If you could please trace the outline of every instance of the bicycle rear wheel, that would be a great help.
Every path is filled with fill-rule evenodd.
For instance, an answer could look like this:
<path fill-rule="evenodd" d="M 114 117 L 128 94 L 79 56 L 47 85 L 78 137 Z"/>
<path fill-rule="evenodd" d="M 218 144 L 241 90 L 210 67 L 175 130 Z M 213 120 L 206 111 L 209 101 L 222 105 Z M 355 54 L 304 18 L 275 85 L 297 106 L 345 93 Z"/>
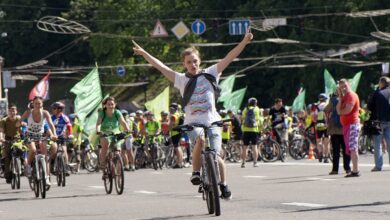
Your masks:
<path fill-rule="evenodd" d="M 11 162 L 10 166 L 9 171 L 11 174 L 11 189 L 15 189 L 16 187 L 16 165 L 17 167 L 16 162 L 16 158 L 12 156 Z"/>
<path fill-rule="evenodd" d="M 216 171 L 215 162 L 214 157 L 213 159 L 213 154 L 209 153 L 206 153 L 205 157 L 207 168 L 207 173 L 210 183 L 207 196 L 207 203 L 209 210 L 208 210 L 210 215 L 211 214 L 215 213 L 216 216 L 219 216 L 221 214 L 220 203 L 220 198 L 218 188 L 218 179 Z"/>
<path fill-rule="evenodd" d="M 303 139 L 296 139 L 294 140 L 293 140 L 289 148 L 289 153 L 292 158 L 296 160 L 300 160 L 306 157 L 306 151 L 304 149 L 304 144 L 305 144 Z"/>
<path fill-rule="evenodd" d="M 89 172 L 95 172 L 97 170 L 98 166 L 98 157 L 94 151 L 88 151 L 84 154 L 83 161 L 85 169 Z"/>
<path fill-rule="evenodd" d="M 105 169 L 106 169 L 106 177 L 104 178 L 104 182 L 105 190 L 107 194 L 111 194 L 113 186 L 113 179 L 111 171 L 111 162 L 108 161 L 108 162 Z"/>
<path fill-rule="evenodd" d="M 124 171 L 123 162 L 121 157 L 119 154 L 115 156 L 114 160 L 115 184 L 116 191 L 118 195 L 122 194 L 124 189 Z"/>

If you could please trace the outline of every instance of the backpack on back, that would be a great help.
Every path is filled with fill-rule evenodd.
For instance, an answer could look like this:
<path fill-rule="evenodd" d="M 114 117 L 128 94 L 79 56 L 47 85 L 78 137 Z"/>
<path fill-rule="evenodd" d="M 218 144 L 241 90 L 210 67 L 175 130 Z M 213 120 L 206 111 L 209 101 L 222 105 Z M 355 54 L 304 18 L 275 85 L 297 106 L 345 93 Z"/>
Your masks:
<path fill-rule="evenodd" d="M 244 125 L 245 127 L 249 127 L 252 128 L 257 126 L 257 123 L 255 115 L 255 108 L 247 108 L 247 111 L 245 117 Z"/>

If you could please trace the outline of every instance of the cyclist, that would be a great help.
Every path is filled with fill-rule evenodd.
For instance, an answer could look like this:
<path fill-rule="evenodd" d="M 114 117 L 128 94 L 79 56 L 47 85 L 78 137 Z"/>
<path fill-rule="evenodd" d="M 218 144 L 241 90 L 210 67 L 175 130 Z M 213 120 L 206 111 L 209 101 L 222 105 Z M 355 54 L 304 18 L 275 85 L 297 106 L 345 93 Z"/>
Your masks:
<path fill-rule="evenodd" d="M 252 146 L 253 167 L 258 167 L 257 161 L 258 157 L 258 145 L 257 145 L 259 137 L 259 127 L 261 126 L 260 119 L 261 116 L 259 107 L 257 105 L 257 99 L 253 97 L 248 99 L 248 105 L 244 109 L 242 115 L 243 140 L 243 145 L 241 153 L 241 157 L 242 161 L 241 168 L 245 168 L 245 164 L 247 155 L 247 149 L 249 145 L 253 145 Z"/>
<path fill-rule="evenodd" d="M 133 141 L 133 135 L 130 135 L 129 137 L 125 139 L 125 141 L 122 146 L 123 151 L 122 152 L 122 156 L 124 160 L 125 168 L 123 168 L 127 171 L 135 171 L 134 158 L 133 145 L 132 147 Z M 125 120 L 128 125 L 131 132 L 135 135 L 138 133 L 137 127 L 133 120 L 130 118 L 128 112 L 122 108 L 121 112 Z M 125 130 L 123 126 L 121 126 L 121 131 Z"/>
<path fill-rule="evenodd" d="M 135 53 L 144 57 L 152 66 L 156 68 L 178 88 L 184 99 L 183 106 L 185 113 L 185 124 L 198 123 L 209 126 L 214 122 L 221 120 L 216 109 L 215 104 L 216 97 L 218 93 L 217 83 L 222 72 L 243 50 L 247 44 L 249 44 L 253 37 L 251 33 L 247 32 L 242 41 L 219 62 L 206 69 L 200 69 L 200 56 L 198 51 L 193 48 L 189 48 L 183 51 L 182 56 L 183 65 L 188 73 L 186 74 L 178 73 L 169 68 L 156 58 L 151 55 L 134 42 L 133 49 Z M 200 175 L 201 161 L 200 161 L 202 149 L 204 145 L 203 134 L 203 129 L 195 128 L 190 134 L 191 143 L 194 143 L 193 156 L 193 173 L 191 177 L 191 182 L 195 185 L 199 185 L 201 181 Z M 209 128 L 209 136 L 210 146 L 219 152 L 221 148 L 221 128 L 217 127 Z M 219 157 L 221 180 L 220 190 L 221 189 L 223 198 L 231 198 L 231 193 L 226 184 L 224 161 Z"/>
<path fill-rule="evenodd" d="M 73 139 L 73 136 L 72 125 L 68 116 L 63 113 L 65 106 L 66 105 L 61 102 L 56 102 L 51 105 L 52 110 L 52 114 L 51 118 L 56 129 L 56 136 L 65 139 L 67 138 L 71 140 Z M 67 147 L 65 143 L 58 143 L 62 145 L 64 157 L 65 157 L 65 161 L 66 167 L 65 171 L 66 175 L 69 175 L 69 171 L 68 162 L 69 160 L 67 152 Z M 53 165 L 56 152 L 57 152 L 58 147 L 56 142 L 53 142 L 51 149 L 51 158 L 53 158 L 51 162 L 51 165 Z"/>
<path fill-rule="evenodd" d="M 36 152 L 36 143 L 38 143 L 42 154 L 45 155 L 46 161 L 46 172 L 47 176 L 45 177 L 47 185 L 51 185 L 50 178 L 50 173 L 48 167 L 48 163 L 46 155 L 47 155 L 46 146 L 47 142 L 40 139 L 44 136 L 44 132 L 45 121 L 49 126 L 50 130 L 49 134 L 51 139 L 55 142 L 57 140 L 56 131 L 55 127 L 51 119 L 49 112 L 43 109 L 43 98 L 39 96 L 35 96 L 33 100 L 33 109 L 28 109 L 22 114 L 21 120 L 27 119 L 27 130 L 26 134 L 29 151 L 28 155 L 26 171 L 26 176 L 30 177 L 32 172 L 31 165 Z"/>
<path fill-rule="evenodd" d="M 115 108 L 116 105 L 114 97 L 108 97 L 103 100 L 102 105 L 103 103 L 103 109 L 98 112 L 98 117 L 96 125 L 96 132 L 98 135 L 105 134 L 115 134 L 120 133 L 120 125 L 122 125 L 125 131 L 129 133 L 129 127 L 125 120 L 120 111 Z M 100 140 L 101 147 L 100 156 L 100 167 L 103 171 L 103 177 L 102 175 L 103 180 L 107 177 L 105 169 L 106 165 L 106 159 L 109 145 L 112 141 L 112 137 L 102 137 L 101 135 Z M 118 145 L 119 147 L 121 143 L 119 141 Z"/>
<path fill-rule="evenodd" d="M 312 115 L 312 120 L 314 124 L 317 147 L 319 154 L 319 162 L 320 162 L 329 163 L 329 137 L 327 131 L 327 117 L 324 110 L 328 103 L 327 104 L 328 96 L 324 93 L 322 93 L 318 95 L 319 103 L 317 104 L 313 104 L 312 107 L 313 108 Z"/>
<path fill-rule="evenodd" d="M 76 153 L 76 161 L 77 163 L 76 172 L 79 172 L 81 159 L 80 156 L 80 146 L 82 145 L 83 141 L 83 136 L 84 128 L 82 124 L 81 124 L 77 115 L 77 114 L 73 113 L 75 114 L 70 114 L 69 117 L 70 120 L 72 125 L 72 130 L 74 138 L 73 137 L 72 144 L 74 149 Z M 85 139 L 86 142 L 84 142 L 89 144 L 89 140 Z"/>
<path fill-rule="evenodd" d="M 4 176 L 6 180 L 6 183 L 11 183 L 10 162 L 11 164 L 11 147 L 14 141 L 20 140 L 20 130 L 22 122 L 21 120 L 21 116 L 17 114 L 17 108 L 15 104 L 9 104 L 8 107 L 8 113 L 7 117 L 2 118 L 0 122 L 0 140 L 3 144 L 3 150 L 2 154 L 3 158 L 0 159 L 4 160 Z"/>
<path fill-rule="evenodd" d="M 269 113 L 271 116 L 272 125 L 273 133 L 276 135 L 278 143 L 282 144 L 286 144 L 287 147 L 288 135 L 287 131 L 288 127 L 288 119 L 287 112 L 284 106 L 283 107 L 283 102 L 281 98 L 276 98 L 274 104 Z"/>
<path fill-rule="evenodd" d="M 179 110 L 179 105 L 175 103 L 171 103 L 169 110 L 170 112 L 170 134 L 172 143 L 175 151 L 176 159 L 176 164 L 173 168 L 181 168 L 183 163 L 183 152 L 181 147 L 179 147 L 179 143 L 181 138 L 181 136 L 180 132 L 171 129 L 180 124 L 180 120 L 181 116 Z"/>

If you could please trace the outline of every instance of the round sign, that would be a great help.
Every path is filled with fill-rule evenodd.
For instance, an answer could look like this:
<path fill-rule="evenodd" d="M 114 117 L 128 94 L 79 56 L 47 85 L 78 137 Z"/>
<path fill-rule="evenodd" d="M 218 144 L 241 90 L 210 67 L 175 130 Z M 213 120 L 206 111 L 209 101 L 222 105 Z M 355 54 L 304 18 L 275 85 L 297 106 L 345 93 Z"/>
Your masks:
<path fill-rule="evenodd" d="M 206 24 L 201 20 L 198 19 L 194 21 L 191 26 L 192 32 L 198 35 L 199 35 L 203 34 L 206 30 Z"/>
<path fill-rule="evenodd" d="M 117 75 L 120 76 L 124 76 L 126 72 L 125 68 L 122 66 L 118 66 L 116 70 L 117 71 Z"/>

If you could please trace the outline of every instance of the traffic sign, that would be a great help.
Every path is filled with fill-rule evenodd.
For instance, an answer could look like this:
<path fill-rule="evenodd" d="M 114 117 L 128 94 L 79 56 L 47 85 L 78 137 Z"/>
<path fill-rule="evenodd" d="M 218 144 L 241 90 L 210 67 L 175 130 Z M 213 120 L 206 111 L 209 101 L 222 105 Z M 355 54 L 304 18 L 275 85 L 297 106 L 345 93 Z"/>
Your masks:
<path fill-rule="evenodd" d="M 159 20 L 156 23 L 156 24 L 152 33 L 152 37 L 164 37 L 168 36 L 168 33 L 165 28 Z"/>
<path fill-rule="evenodd" d="M 250 29 L 250 20 L 248 19 L 244 19 L 240 20 L 229 20 L 229 34 L 232 35 L 244 35 L 247 31 L 249 27 Z"/>
<path fill-rule="evenodd" d="M 198 19 L 196 20 L 192 23 L 191 28 L 192 32 L 198 35 L 200 35 L 204 33 L 206 29 L 206 25 L 202 20 Z"/>
<path fill-rule="evenodd" d="M 190 31 L 184 23 L 185 22 L 181 21 L 175 25 L 171 30 L 179 40 L 189 33 Z"/>
<path fill-rule="evenodd" d="M 116 70 L 117 71 L 117 75 L 122 77 L 123 76 L 125 75 L 126 71 L 124 67 L 125 66 L 118 66 Z"/>

